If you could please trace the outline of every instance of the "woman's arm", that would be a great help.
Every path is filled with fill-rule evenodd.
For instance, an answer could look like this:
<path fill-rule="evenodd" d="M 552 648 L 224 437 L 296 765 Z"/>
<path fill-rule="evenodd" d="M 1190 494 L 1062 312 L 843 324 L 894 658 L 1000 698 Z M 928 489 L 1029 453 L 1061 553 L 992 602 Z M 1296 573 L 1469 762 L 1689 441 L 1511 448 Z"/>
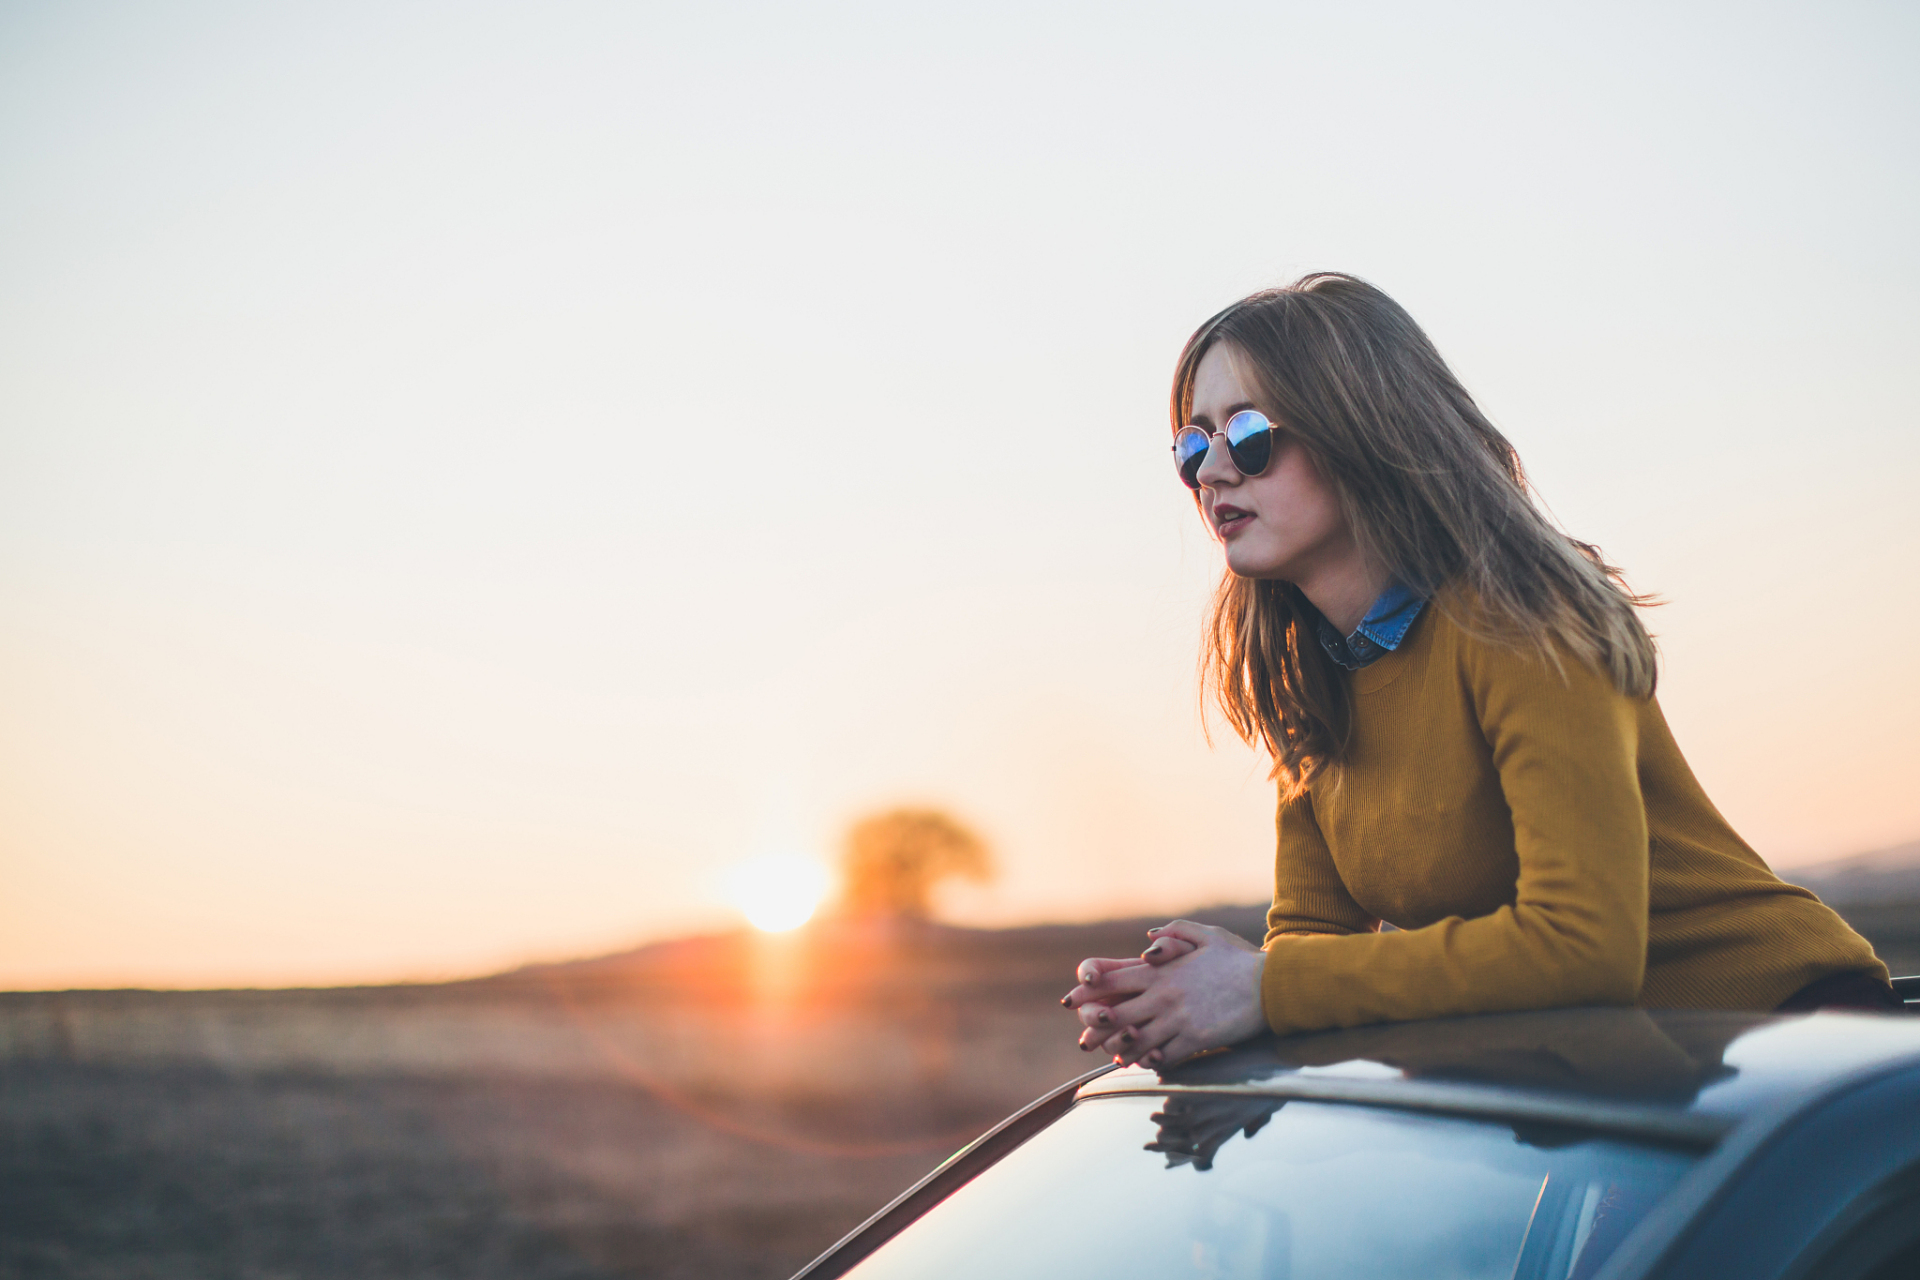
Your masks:
<path fill-rule="evenodd" d="M 1282 1032 L 1461 1014 L 1588 1004 L 1631 1004 L 1638 996 L 1647 956 L 1649 840 L 1637 769 L 1638 702 L 1617 692 L 1605 675 L 1563 656 L 1561 671 L 1527 655 L 1481 643 L 1468 643 L 1460 667 L 1510 812 L 1519 867 L 1514 904 L 1473 919 L 1450 918 L 1421 929 L 1314 940 L 1306 945 L 1270 948 L 1261 987 L 1268 1024 Z"/>
<path fill-rule="evenodd" d="M 1276 816 L 1276 857 L 1274 897 L 1267 916 L 1266 946 L 1286 935 L 1343 935 L 1373 932 L 1380 922 L 1355 902 L 1342 879 L 1313 812 L 1310 794 L 1280 803 Z"/>

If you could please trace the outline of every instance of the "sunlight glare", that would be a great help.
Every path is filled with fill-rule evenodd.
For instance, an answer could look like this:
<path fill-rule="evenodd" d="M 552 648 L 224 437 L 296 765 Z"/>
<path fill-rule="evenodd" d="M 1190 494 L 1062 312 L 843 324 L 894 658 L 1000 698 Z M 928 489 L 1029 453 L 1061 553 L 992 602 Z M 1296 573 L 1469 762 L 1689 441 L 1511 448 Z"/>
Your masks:
<path fill-rule="evenodd" d="M 828 873 L 816 860 L 796 853 L 769 853 L 750 858 L 729 868 L 725 875 L 726 898 L 757 928 L 766 932 L 782 932 L 803 925 L 813 914 L 828 889 Z"/>

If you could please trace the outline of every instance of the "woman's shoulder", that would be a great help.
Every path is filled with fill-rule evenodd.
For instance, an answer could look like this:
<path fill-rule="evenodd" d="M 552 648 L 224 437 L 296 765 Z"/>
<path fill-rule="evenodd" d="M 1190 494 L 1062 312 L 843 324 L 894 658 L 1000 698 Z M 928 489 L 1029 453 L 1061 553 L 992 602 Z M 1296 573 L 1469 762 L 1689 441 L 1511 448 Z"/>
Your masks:
<path fill-rule="evenodd" d="M 1451 664 L 1501 663 L 1524 659 L 1521 635 L 1488 613 L 1474 592 L 1451 584 L 1432 593 L 1417 623 L 1419 633 L 1409 637 L 1434 659 Z"/>
<path fill-rule="evenodd" d="M 1467 588 L 1449 585 L 1434 593 L 1424 617 L 1432 659 L 1457 669 L 1470 683 L 1535 685 L 1564 689 L 1588 686 L 1613 690 L 1613 681 L 1593 657 L 1579 654 L 1558 636 L 1533 634 L 1485 605 L 1479 596 Z"/>

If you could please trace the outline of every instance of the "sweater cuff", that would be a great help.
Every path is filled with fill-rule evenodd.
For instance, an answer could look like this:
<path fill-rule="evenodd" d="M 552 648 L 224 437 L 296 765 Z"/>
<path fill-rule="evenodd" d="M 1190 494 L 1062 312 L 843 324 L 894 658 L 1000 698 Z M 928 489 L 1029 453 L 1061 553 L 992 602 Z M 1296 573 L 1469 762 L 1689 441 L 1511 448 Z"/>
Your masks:
<path fill-rule="evenodd" d="M 1377 1013 L 1335 996 L 1342 987 L 1351 995 L 1355 965 L 1365 969 L 1365 962 L 1353 949 L 1371 943 L 1378 935 L 1321 935 L 1284 936 L 1267 943 L 1267 959 L 1260 972 L 1260 1008 L 1267 1017 L 1267 1029 L 1280 1036 L 1379 1021 Z"/>
<path fill-rule="evenodd" d="M 1322 966 L 1313 962 L 1322 958 L 1312 953 L 1335 939 L 1336 935 L 1291 935 L 1275 938 L 1267 946 L 1261 981 L 1261 1003 L 1270 1031 L 1282 1035 L 1323 1028 L 1327 1024 L 1317 1021 L 1306 1006 L 1310 1001 L 1302 998 L 1322 976 L 1319 972 Z"/>

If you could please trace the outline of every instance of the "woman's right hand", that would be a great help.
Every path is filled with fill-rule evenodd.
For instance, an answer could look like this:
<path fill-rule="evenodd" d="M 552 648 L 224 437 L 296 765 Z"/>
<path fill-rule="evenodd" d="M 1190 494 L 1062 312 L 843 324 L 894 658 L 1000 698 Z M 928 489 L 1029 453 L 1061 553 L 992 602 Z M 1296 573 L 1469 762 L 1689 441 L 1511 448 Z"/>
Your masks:
<path fill-rule="evenodd" d="M 1096 1028 L 1112 1025 L 1112 1008 L 1138 994 L 1150 981 L 1151 966 L 1139 958 L 1092 958 L 1081 961 L 1076 970 L 1077 985 L 1059 1002 L 1079 1015 L 1084 1028 L 1079 1040 L 1079 1048 L 1090 1052 L 1098 1049 L 1111 1032 Z"/>
<path fill-rule="evenodd" d="M 1128 981 L 1123 971 L 1142 965 L 1158 967 L 1195 950 L 1194 944 L 1166 931 L 1164 927 L 1148 930 L 1149 945 L 1139 958 L 1090 958 L 1082 961 L 1076 968 L 1077 986 L 1060 1000 L 1062 1005 L 1076 1011 L 1087 1010 L 1084 1022 L 1139 992 L 1142 986 L 1136 981 Z M 1106 1034 L 1087 1026 L 1080 1038 L 1080 1047 L 1087 1052 L 1097 1049 Z"/>

